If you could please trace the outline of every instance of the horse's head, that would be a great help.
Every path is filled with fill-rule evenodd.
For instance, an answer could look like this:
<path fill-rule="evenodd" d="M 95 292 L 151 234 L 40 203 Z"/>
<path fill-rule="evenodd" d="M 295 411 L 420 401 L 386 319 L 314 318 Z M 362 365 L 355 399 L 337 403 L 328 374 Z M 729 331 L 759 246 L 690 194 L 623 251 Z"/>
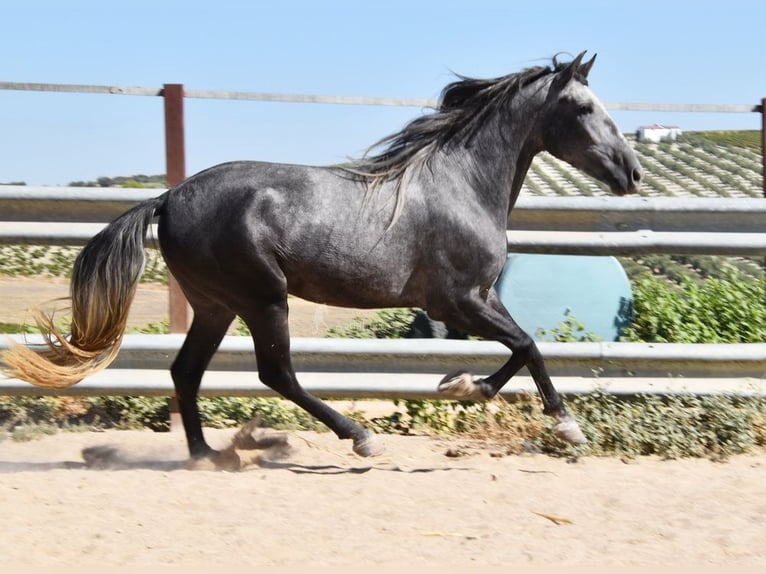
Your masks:
<path fill-rule="evenodd" d="M 607 184 L 613 193 L 620 195 L 637 192 L 642 178 L 642 169 L 633 150 L 621 133 L 604 107 L 587 86 L 587 76 L 595 60 L 595 56 L 589 61 L 583 64 L 584 51 L 568 64 L 561 66 L 552 78 L 547 100 L 549 107 L 544 119 L 542 136 L 544 148 L 555 156 Z"/>

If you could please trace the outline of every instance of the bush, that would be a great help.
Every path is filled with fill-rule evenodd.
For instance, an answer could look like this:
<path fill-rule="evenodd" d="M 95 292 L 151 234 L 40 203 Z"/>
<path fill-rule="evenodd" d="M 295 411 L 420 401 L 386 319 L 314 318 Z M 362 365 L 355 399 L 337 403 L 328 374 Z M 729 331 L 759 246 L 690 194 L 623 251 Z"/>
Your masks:
<path fill-rule="evenodd" d="M 95 397 L 0 397 L 0 428 L 13 432 L 26 426 L 44 426 L 67 428 L 74 425 L 94 428 L 139 429 L 149 429 L 160 432 L 169 431 L 169 400 L 164 397 L 109 396 Z M 203 425 L 214 428 L 236 427 L 258 417 L 263 425 L 276 429 L 311 430 L 327 430 L 324 426 L 310 415 L 295 405 L 285 400 L 276 398 L 199 397 L 198 404 Z"/>
<path fill-rule="evenodd" d="M 348 326 L 329 329 L 326 336 L 337 338 L 402 338 L 408 332 L 417 312 L 417 309 L 403 308 L 382 309 L 373 318 L 357 318 Z"/>
<path fill-rule="evenodd" d="M 692 394 L 644 395 L 618 397 L 602 390 L 576 397 L 570 403 L 590 443 L 579 448 L 583 454 L 636 456 L 643 455 L 657 455 L 664 458 L 705 457 L 718 459 L 735 454 L 741 454 L 766 445 L 766 436 L 763 431 L 766 420 L 766 399 L 762 397 L 747 397 L 732 395 L 697 396 Z M 550 444 L 550 437 L 542 436 L 543 442 Z"/>
<path fill-rule="evenodd" d="M 0 426 L 7 427 L 33 423 L 50 423 L 55 421 L 59 418 L 57 414 L 59 408 L 58 400 L 54 397 L 0 397 Z"/>
<path fill-rule="evenodd" d="M 542 414 L 541 403 L 536 395 L 522 395 L 508 401 L 500 397 L 490 402 L 415 400 L 395 401 L 406 409 L 389 416 L 367 420 L 359 412 L 350 414 L 357 421 L 378 432 L 401 434 L 421 433 L 450 435 L 500 443 L 507 454 L 531 451 L 560 456 L 635 456 L 654 455 L 669 459 L 687 457 L 705 457 L 718 460 L 766 447 L 766 398 L 729 395 L 698 396 L 690 394 L 616 396 L 601 388 L 590 393 L 569 398 L 569 405 L 590 442 L 581 446 L 572 446 L 557 439 L 551 430 L 556 421 Z M 0 428 L 5 429 L 17 440 L 29 440 L 54 429 L 75 427 L 168 430 L 168 400 L 160 397 L 18 397 L 0 399 Z M 326 427 L 292 403 L 276 398 L 201 397 L 199 403 L 203 426 L 217 428 L 237 427 L 257 417 L 263 426 L 283 430 L 304 430 L 327 431 Z"/>
<path fill-rule="evenodd" d="M 522 395 L 509 402 L 500 397 L 488 402 L 484 401 L 401 400 L 394 403 L 405 406 L 406 418 L 399 421 L 398 430 L 404 434 L 419 432 L 464 436 L 476 439 L 502 441 L 507 453 L 517 453 L 523 451 L 523 446 L 537 439 L 543 431 L 549 419 L 542 414 L 542 410 L 536 396 Z"/>
<path fill-rule="evenodd" d="M 678 286 L 653 277 L 646 277 L 636 284 L 634 290 L 634 321 L 626 331 L 623 340 L 630 341 L 688 343 L 753 343 L 766 341 L 766 278 L 744 280 L 733 272 L 722 278 L 709 278 L 699 285 L 685 278 Z"/>
<path fill-rule="evenodd" d="M 523 395 L 507 402 L 501 398 L 488 402 L 422 401 L 399 401 L 406 409 L 406 416 L 398 418 L 396 428 L 401 433 L 421 432 L 454 435 L 500 443 L 507 454 L 525 451 L 541 452 L 557 456 L 622 456 L 631 457 L 653 455 L 668 459 L 691 457 L 703 457 L 720 460 L 732 455 L 747 453 L 766 446 L 766 398 L 729 395 L 698 396 L 691 394 L 616 396 L 601 388 L 590 393 L 571 397 L 569 404 L 589 441 L 586 445 L 574 446 L 561 441 L 551 432 L 555 421 L 543 414 L 539 398 L 534 395 Z"/>
<path fill-rule="evenodd" d="M 65 246 L 37 246 L 15 245 L 0 245 L 0 259 L 3 263 L 0 274 L 13 277 L 22 277 L 29 276 L 70 278 L 73 265 L 80 248 Z M 141 278 L 141 283 L 149 283 L 168 284 L 168 272 L 164 261 L 158 249 L 145 249 L 146 260 L 145 268 Z"/>
<path fill-rule="evenodd" d="M 241 425 L 255 418 L 259 419 L 261 425 L 279 430 L 328 430 L 325 426 L 305 411 L 284 399 L 276 398 L 209 397 L 199 397 L 198 402 L 203 425 L 214 428 L 229 428 Z"/>
<path fill-rule="evenodd" d="M 543 414 L 538 398 L 532 395 L 520 397 L 510 402 L 498 398 L 491 402 L 461 403 L 442 401 L 405 401 L 409 424 L 403 425 L 407 432 L 414 430 L 452 434 L 502 442 L 507 452 L 514 453 L 529 450 L 560 456 L 622 456 L 631 457 L 653 455 L 668 459 L 691 457 L 703 457 L 720 460 L 732 455 L 747 453 L 766 446 L 766 398 L 729 395 L 700 396 L 689 394 L 617 396 L 599 388 L 590 393 L 572 397 L 569 404 L 589 441 L 587 445 L 573 446 L 558 439 L 551 431 L 554 421 Z"/>
<path fill-rule="evenodd" d="M 541 340 L 548 340 L 554 342 L 597 342 L 603 340 L 598 335 L 586 330 L 586 326 L 580 321 L 567 309 L 564 321 L 560 322 L 558 326 L 547 331 L 543 328 L 537 328 L 535 335 Z"/>

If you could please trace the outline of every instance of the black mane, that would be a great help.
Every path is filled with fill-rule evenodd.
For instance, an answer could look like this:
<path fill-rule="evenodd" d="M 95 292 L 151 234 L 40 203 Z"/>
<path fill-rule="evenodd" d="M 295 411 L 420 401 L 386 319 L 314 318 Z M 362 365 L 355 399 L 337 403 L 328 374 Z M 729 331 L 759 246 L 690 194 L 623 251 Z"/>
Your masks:
<path fill-rule="evenodd" d="M 378 184 L 384 181 L 401 179 L 406 170 L 415 163 L 421 164 L 450 142 L 470 140 L 483 125 L 488 116 L 507 104 L 523 87 L 548 75 L 559 72 L 572 64 L 559 62 L 554 58 L 551 66 L 539 66 L 528 68 L 520 72 L 492 79 L 478 79 L 460 76 L 458 81 L 449 84 L 442 90 L 436 110 L 413 120 L 400 131 L 384 138 L 370 147 L 364 157 L 352 163 L 348 168 L 355 174 L 364 177 L 372 184 Z M 370 152 L 381 147 L 385 148 L 375 155 Z"/>

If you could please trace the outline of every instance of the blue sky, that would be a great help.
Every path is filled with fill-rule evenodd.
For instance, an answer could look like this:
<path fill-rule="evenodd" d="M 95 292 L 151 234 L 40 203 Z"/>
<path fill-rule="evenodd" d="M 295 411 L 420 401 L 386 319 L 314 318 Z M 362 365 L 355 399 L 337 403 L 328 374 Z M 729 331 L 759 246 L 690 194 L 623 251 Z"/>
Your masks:
<path fill-rule="evenodd" d="M 164 83 L 183 83 L 187 88 L 338 95 L 435 98 L 454 72 L 475 77 L 499 76 L 541 63 L 558 52 L 578 53 L 584 49 L 599 56 L 590 77 L 593 90 L 602 101 L 756 104 L 766 96 L 766 1 L 642 0 L 638 2 L 529 0 L 417 1 L 215 1 L 137 0 L 112 2 L 80 0 L 7 0 L 1 8 L 0 81 L 159 87 Z M 155 97 L 37 93 L 0 90 L 0 180 L 52 186 L 102 176 L 165 173 L 162 100 Z M 397 129 L 424 110 L 405 108 L 186 100 L 187 174 L 236 158 L 326 165 L 360 155 L 368 145 Z M 760 114 L 613 112 L 622 131 L 629 132 L 646 123 L 676 124 L 685 129 L 760 129 Z"/>

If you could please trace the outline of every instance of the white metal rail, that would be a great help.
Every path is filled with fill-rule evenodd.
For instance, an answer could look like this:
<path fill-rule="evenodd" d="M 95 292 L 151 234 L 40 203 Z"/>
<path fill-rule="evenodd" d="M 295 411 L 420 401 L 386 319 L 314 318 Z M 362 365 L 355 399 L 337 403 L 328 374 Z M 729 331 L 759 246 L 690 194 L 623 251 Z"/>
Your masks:
<path fill-rule="evenodd" d="M 193 89 L 185 88 L 183 93 L 185 98 L 235 100 L 288 103 L 299 103 L 349 105 L 372 105 L 433 108 L 438 105 L 437 99 L 326 95 L 312 94 L 290 94 L 278 93 Z M 159 97 L 163 95 L 163 88 L 124 86 L 66 84 L 0 81 L 0 90 L 51 92 Z M 757 104 L 700 104 L 666 103 L 604 102 L 605 107 L 610 110 L 631 111 L 734 113 L 762 113 L 762 106 Z"/>
<path fill-rule="evenodd" d="M 731 392 L 766 395 L 766 343 L 721 345 L 708 344 L 572 343 L 543 343 L 538 344 L 551 375 L 564 383 L 568 392 L 584 392 L 604 384 L 614 392 Z M 369 340 L 310 338 L 293 338 L 291 348 L 293 363 L 300 379 L 321 396 L 336 398 L 435 398 L 438 381 L 449 371 L 464 367 L 477 375 L 487 375 L 496 370 L 508 357 L 508 350 L 496 342 L 429 339 L 425 340 Z M 174 393 L 168 369 L 184 338 L 183 334 L 169 335 L 126 335 L 119 356 L 109 369 L 82 384 L 61 392 L 37 389 L 22 381 L 0 379 L 0 394 L 141 394 L 168 396 Z M 222 343 L 203 382 L 204 393 L 215 395 L 264 396 L 274 394 L 258 382 L 252 342 L 249 337 L 227 336 Z M 506 392 L 533 391 L 534 385 L 523 370 Z M 35 345 L 43 344 L 40 335 L 12 335 L 8 339 Z M 0 349 L 7 348 L 10 340 L 2 340 Z"/>
<path fill-rule="evenodd" d="M 532 197 L 520 199 L 512 212 L 508 234 L 508 247 L 512 252 L 588 254 L 592 255 L 691 254 L 746 256 L 766 256 L 766 201 L 757 198 L 719 199 L 695 198 Z M 82 245 L 109 221 L 139 202 L 159 194 L 161 190 L 145 190 L 5 186 L 0 188 L 0 244 Z M 151 237 L 156 237 L 156 230 L 151 230 Z"/>

